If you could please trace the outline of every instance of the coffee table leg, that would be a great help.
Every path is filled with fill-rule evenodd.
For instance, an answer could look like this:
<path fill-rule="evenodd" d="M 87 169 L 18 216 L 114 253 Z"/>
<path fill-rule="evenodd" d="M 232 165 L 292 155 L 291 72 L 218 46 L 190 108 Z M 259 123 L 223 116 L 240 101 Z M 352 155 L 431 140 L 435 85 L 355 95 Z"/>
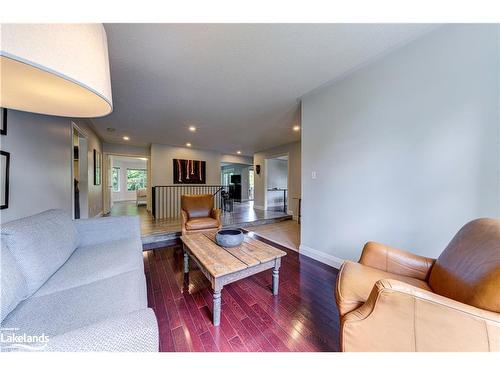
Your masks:
<path fill-rule="evenodd" d="M 214 290 L 213 299 L 213 325 L 215 326 L 219 326 L 220 322 L 221 310 L 221 292 L 222 288 Z"/>
<path fill-rule="evenodd" d="M 184 250 L 184 274 L 189 273 L 189 256 L 188 252 Z"/>
<path fill-rule="evenodd" d="M 279 273 L 280 263 L 280 259 L 279 257 L 276 261 L 275 266 L 273 270 L 273 280 L 272 284 L 273 290 L 273 295 L 278 295 L 279 285 Z"/>

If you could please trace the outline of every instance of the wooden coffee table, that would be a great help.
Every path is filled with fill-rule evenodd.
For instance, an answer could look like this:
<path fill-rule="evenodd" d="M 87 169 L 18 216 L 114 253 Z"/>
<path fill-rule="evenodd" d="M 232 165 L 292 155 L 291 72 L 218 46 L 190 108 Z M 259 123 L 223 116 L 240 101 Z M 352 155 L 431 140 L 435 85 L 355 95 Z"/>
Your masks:
<path fill-rule="evenodd" d="M 223 286 L 269 269 L 273 268 L 273 294 L 278 295 L 279 275 L 279 270 L 281 263 L 281 258 L 287 253 L 245 234 L 245 240 L 240 246 L 232 248 L 224 248 L 215 243 L 215 231 L 185 235 L 181 237 L 184 253 L 184 273 L 189 275 L 189 257 L 195 262 L 210 282 L 214 292 L 213 297 L 213 323 L 215 327 L 220 324 L 221 304 L 221 293 Z"/>

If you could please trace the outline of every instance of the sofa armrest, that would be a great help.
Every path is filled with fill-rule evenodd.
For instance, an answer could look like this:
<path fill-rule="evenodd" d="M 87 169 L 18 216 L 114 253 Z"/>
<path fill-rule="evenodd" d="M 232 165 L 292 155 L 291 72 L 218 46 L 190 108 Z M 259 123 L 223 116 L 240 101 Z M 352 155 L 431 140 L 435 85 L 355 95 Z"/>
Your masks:
<path fill-rule="evenodd" d="M 424 257 L 402 250 L 394 248 L 375 242 L 367 242 L 364 247 L 359 262 L 364 265 L 379 269 L 383 271 L 405 276 L 411 277 L 426 281 L 428 279 L 432 266 L 434 265 L 435 259 Z"/>
<path fill-rule="evenodd" d="M 74 221 L 78 234 L 79 240 L 79 246 L 85 246 L 119 240 L 136 238 L 135 239 L 141 240 L 139 216 L 119 216 L 117 217 L 110 217 L 86 219 L 80 219 Z"/>
<path fill-rule="evenodd" d="M 400 281 L 387 280 L 380 280 L 375 284 L 367 301 L 359 308 L 347 314 L 342 318 L 341 345 L 343 351 L 500 351 L 500 314 L 476 308 L 413 286 Z"/>
<path fill-rule="evenodd" d="M 154 313 L 152 309 L 148 308 L 114 318 L 109 319 L 50 338 L 44 350 L 48 351 L 69 352 L 157 352 L 159 349 L 159 338 L 157 321 Z"/>

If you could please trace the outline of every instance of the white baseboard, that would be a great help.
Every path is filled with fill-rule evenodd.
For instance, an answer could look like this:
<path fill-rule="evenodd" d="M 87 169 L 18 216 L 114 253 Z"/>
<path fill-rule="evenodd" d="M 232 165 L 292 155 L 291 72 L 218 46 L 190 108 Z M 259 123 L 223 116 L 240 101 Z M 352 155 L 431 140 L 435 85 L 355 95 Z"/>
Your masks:
<path fill-rule="evenodd" d="M 340 268 L 344 261 L 343 259 L 334 256 L 309 247 L 301 244 L 299 247 L 299 253 L 314 259 L 318 261 L 338 269 Z"/>

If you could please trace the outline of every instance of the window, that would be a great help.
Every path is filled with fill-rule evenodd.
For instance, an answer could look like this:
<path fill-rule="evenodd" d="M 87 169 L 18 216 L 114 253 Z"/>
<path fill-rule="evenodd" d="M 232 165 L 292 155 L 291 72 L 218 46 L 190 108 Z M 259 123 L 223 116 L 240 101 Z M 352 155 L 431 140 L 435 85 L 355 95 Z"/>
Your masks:
<path fill-rule="evenodd" d="M 112 191 L 115 192 L 119 192 L 120 190 L 120 168 L 118 167 L 113 167 L 112 172 Z"/>
<path fill-rule="evenodd" d="M 147 173 L 145 169 L 127 169 L 127 190 L 130 191 L 134 191 L 141 188 L 145 188 L 147 185 Z"/>

